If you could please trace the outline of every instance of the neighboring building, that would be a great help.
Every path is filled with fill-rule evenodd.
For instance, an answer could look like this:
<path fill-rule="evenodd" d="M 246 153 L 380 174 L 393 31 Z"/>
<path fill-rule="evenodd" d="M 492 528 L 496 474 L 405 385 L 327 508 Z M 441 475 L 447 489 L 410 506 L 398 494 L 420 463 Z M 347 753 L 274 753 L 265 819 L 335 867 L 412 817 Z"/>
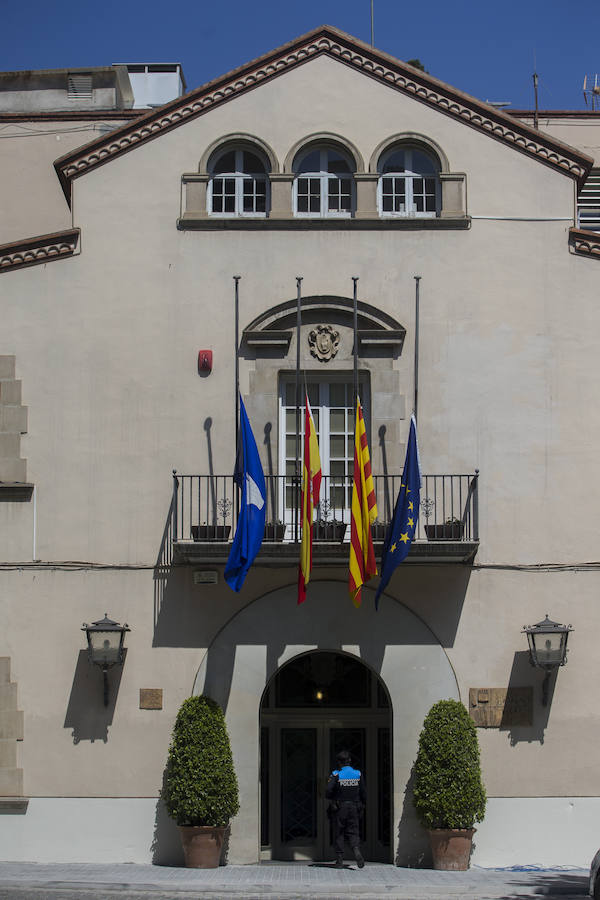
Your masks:
<path fill-rule="evenodd" d="M 477 719 L 487 793 L 487 816 L 478 828 L 474 862 L 482 865 L 587 864 L 598 846 L 592 824 L 600 811 L 599 718 L 588 691 L 596 683 L 600 237 L 577 220 L 577 196 L 598 164 L 600 119 L 588 113 L 585 141 L 547 114 L 549 130 L 537 130 L 331 27 L 322 27 L 145 115 L 127 110 L 106 112 L 110 130 L 77 149 L 44 135 L 38 158 L 19 154 L 17 140 L 3 143 L 2 174 L 5 202 L 0 247 L 0 846 L 5 859 L 174 862 L 180 859 L 175 831 L 158 799 L 175 712 L 186 695 L 206 691 L 224 706 L 241 790 L 241 811 L 232 825 L 229 860 L 327 858 L 331 852 L 322 788 L 334 751 L 344 745 L 367 771 L 366 859 L 418 865 L 428 861 L 426 834 L 416 824 L 410 799 L 411 769 L 424 716 L 435 700 L 461 698 Z M 316 411 L 329 518 L 347 522 L 353 456 L 353 284 L 357 284 L 359 377 L 382 521 L 390 521 L 415 399 L 416 289 L 419 290 L 418 429 L 424 476 L 418 537 L 375 611 L 371 586 L 356 610 L 347 595 L 347 544 L 316 543 L 307 602 L 296 605 L 298 547 L 293 544 L 296 469 L 296 352 Z M 209 541 L 215 525 L 235 526 L 235 284 L 239 290 L 239 383 L 267 475 L 269 521 L 286 524 L 286 540 L 266 542 L 239 595 L 223 582 L 229 542 Z M 543 672 L 530 667 L 523 624 L 533 624 L 545 616 L 574 627 L 569 664 L 551 679 L 548 705 L 542 705 Z M 106 613 L 130 628 L 124 665 L 110 671 L 108 706 L 103 705 L 102 673 L 88 664 L 81 625 Z M 57 192 L 23 197 L 26 184 L 47 184 L 49 140 L 55 140 Z M 212 350 L 212 368 L 198 368 L 199 350 Z M 300 346 L 296 342 L 297 287 L 302 299 Z"/>
<path fill-rule="evenodd" d="M 0 72 L 0 242 L 9 242 L 16 237 L 53 232 L 72 226 L 72 215 L 53 169 L 53 163 L 56 158 L 140 115 L 140 109 L 159 105 L 180 96 L 185 91 L 185 82 L 180 64 L 156 65 L 118 65 L 95 68 Z"/>
<path fill-rule="evenodd" d="M 577 201 L 577 228 L 600 232 L 600 130 L 599 123 L 600 111 L 539 111 L 538 116 L 538 128 L 560 140 L 577 147 L 594 159 L 594 166 L 584 182 L 578 186 Z M 534 113 L 516 110 L 510 113 L 531 126 L 534 121 Z"/>
<path fill-rule="evenodd" d="M 125 64 L 134 96 L 133 108 L 138 109 L 156 107 L 168 102 L 175 97 L 178 97 L 185 93 L 186 87 L 181 65 L 174 63 L 170 64 Z M 120 64 L 114 64 L 116 68 Z"/>

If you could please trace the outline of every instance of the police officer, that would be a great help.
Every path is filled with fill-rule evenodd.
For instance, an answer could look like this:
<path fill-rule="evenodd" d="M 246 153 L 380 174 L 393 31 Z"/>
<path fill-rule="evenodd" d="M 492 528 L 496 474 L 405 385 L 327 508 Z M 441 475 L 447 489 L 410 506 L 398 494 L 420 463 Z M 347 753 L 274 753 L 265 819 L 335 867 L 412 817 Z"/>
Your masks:
<path fill-rule="evenodd" d="M 335 868 L 343 868 L 344 841 L 346 839 L 350 845 L 359 868 L 364 867 L 364 860 L 360 851 L 360 832 L 359 819 L 366 802 L 366 791 L 361 771 L 352 767 L 350 754 L 346 751 L 341 751 L 336 758 L 338 767 L 334 769 L 328 779 L 326 790 L 326 797 L 330 802 L 328 813 L 332 818 L 334 834 L 334 846 L 336 854 Z"/>

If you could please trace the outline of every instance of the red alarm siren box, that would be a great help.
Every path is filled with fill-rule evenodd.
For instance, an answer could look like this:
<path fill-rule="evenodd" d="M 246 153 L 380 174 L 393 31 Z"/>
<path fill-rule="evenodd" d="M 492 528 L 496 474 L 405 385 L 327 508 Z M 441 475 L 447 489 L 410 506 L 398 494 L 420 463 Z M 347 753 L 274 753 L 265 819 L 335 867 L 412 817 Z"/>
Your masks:
<path fill-rule="evenodd" d="M 198 355 L 198 369 L 199 373 L 210 373 L 212 370 L 213 358 L 213 354 L 212 350 L 199 350 Z"/>

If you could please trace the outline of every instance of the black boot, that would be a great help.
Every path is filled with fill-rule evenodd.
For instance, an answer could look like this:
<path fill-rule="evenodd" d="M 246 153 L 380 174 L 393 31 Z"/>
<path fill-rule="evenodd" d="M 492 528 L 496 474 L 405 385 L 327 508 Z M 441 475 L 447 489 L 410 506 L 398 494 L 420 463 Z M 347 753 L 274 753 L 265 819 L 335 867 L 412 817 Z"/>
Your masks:
<path fill-rule="evenodd" d="M 336 855 L 335 868 L 342 868 L 344 867 L 343 858 L 343 854 L 337 853 Z"/>
<path fill-rule="evenodd" d="M 364 858 L 363 857 L 358 846 L 353 848 L 353 851 L 355 859 L 359 868 L 363 868 L 365 864 Z"/>

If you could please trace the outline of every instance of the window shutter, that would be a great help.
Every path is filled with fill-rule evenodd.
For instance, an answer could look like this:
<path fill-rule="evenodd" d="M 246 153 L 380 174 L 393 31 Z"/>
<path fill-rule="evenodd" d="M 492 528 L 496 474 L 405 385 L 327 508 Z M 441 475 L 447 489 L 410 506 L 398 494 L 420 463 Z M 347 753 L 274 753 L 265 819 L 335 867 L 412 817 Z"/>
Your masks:
<path fill-rule="evenodd" d="M 578 218 L 578 228 L 600 232 L 600 169 L 593 169 L 579 192 L 577 204 Z"/>

